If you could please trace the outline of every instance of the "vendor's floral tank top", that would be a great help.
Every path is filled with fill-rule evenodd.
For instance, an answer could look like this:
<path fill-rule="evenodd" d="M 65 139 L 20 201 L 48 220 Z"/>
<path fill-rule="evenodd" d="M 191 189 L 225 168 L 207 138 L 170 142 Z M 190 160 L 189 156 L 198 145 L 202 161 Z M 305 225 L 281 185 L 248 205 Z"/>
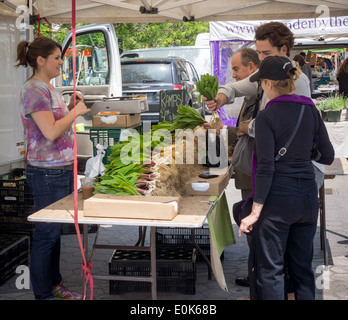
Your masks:
<path fill-rule="evenodd" d="M 20 113 L 24 128 L 24 133 L 27 144 L 27 160 L 31 165 L 47 167 L 62 166 L 73 163 L 74 156 L 73 127 L 66 131 L 64 134 L 53 141 L 46 139 L 31 116 L 31 112 L 42 111 L 52 111 L 56 120 L 63 118 L 69 111 L 60 93 L 51 85 L 37 79 L 29 79 L 24 85 L 20 97 Z"/>

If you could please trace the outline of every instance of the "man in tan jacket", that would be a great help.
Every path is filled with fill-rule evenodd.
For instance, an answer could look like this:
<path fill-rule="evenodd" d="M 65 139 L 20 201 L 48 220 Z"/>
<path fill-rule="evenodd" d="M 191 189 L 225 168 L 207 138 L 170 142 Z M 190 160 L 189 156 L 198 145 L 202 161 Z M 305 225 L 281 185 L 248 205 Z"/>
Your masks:
<path fill-rule="evenodd" d="M 250 48 L 242 48 L 233 55 L 231 61 L 233 74 L 231 75 L 237 82 L 249 77 L 252 74 L 257 71 L 260 63 L 257 52 Z M 241 108 L 236 127 L 227 126 L 228 134 L 228 144 L 231 145 L 235 144 L 241 133 L 245 131 L 252 117 L 251 118 L 255 105 L 255 101 L 257 97 L 257 91 L 255 90 L 254 94 L 248 96 L 244 96 L 243 104 Z M 251 176 L 235 169 L 235 187 L 241 190 L 242 199 L 245 199 L 252 191 L 251 180 Z M 211 128 L 209 122 L 202 125 L 207 129 Z"/>
<path fill-rule="evenodd" d="M 257 71 L 260 63 L 257 52 L 250 48 L 243 48 L 232 56 L 231 64 L 232 63 L 233 78 L 238 82 L 248 77 L 253 73 Z M 247 126 L 252 117 L 255 106 L 255 101 L 257 97 L 257 91 L 255 94 L 250 96 L 245 96 L 243 104 L 241 108 L 236 127 L 227 127 L 228 131 L 228 144 L 235 144 L 243 131 L 243 126 Z M 242 199 L 245 199 L 252 192 L 251 175 L 246 174 L 239 170 L 235 169 L 235 187 L 241 190 Z"/>
<path fill-rule="evenodd" d="M 233 74 L 231 75 L 237 82 L 249 77 L 252 74 L 258 70 L 260 62 L 257 52 L 250 48 L 242 48 L 233 55 L 231 61 Z M 253 111 L 256 106 L 255 103 L 257 96 L 257 92 L 256 89 L 254 94 L 249 96 L 245 96 L 238 119 L 237 126 L 235 127 L 227 126 L 228 134 L 228 144 L 231 145 L 235 144 L 241 133 L 247 131 L 248 124 L 252 118 Z M 235 169 L 235 188 L 241 190 L 242 199 L 245 199 L 252 192 L 251 175 L 246 174 L 241 171 Z M 243 286 L 248 286 L 248 278 L 239 278 L 235 280 L 237 284 Z M 209 122 L 203 126 L 209 129 Z M 247 235 L 248 245 L 250 241 L 250 236 Z M 242 160 L 249 161 L 246 159 L 240 159 Z"/>

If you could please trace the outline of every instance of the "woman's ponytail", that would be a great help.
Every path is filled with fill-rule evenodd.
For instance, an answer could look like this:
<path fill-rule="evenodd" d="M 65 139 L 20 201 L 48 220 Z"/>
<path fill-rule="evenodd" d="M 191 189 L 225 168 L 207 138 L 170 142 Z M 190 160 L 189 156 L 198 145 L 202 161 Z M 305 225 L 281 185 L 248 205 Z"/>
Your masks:
<path fill-rule="evenodd" d="M 20 42 L 17 47 L 17 57 L 16 61 L 18 61 L 18 64 L 17 62 L 16 67 L 23 66 L 27 67 L 29 63 L 28 62 L 27 55 L 28 47 L 30 43 L 28 41 L 24 40 Z"/>

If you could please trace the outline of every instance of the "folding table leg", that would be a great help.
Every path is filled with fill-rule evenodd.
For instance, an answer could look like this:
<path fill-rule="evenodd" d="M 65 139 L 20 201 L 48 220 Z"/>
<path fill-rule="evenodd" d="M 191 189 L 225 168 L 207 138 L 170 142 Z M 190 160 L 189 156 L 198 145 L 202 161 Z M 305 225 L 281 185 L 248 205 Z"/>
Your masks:
<path fill-rule="evenodd" d="M 212 278 L 212 269 L 211 264 L 209 260 L 198 244 L 196 243 L 195 238 L 195 228 L 191 228 L 191 242 L 192 242 L 194 246 L 201 255 L 206 263 L 208 268 L 208 280 L 211 280 Z"/>
<path fill-rule="evenodd" d="M 153 300 L 157 300 L 157 277 L 156 258 L 156 227 L 151 227 L 150 230 L 150 246 L 151 266 L 151 288 L 152 298 Z"/>
<path fill-rule="evenodd" d="M 324 256 L 324 265 L 328 267 L 328 255 L 327 248 L 326 227 L 326 222 L 325 201 L 325 192 L 324 181 L 323 183 L 319 190 L 319 196 L 320 208 L 319 206 L 320 214 L 320 236 L 321 250 L 323 250 Z"/>

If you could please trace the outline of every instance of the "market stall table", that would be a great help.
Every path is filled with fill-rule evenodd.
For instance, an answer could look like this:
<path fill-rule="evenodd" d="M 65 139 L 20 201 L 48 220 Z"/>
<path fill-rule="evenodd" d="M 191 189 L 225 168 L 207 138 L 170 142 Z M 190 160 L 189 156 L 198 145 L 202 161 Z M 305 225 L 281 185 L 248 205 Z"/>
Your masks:
<path fill-rule="evenodd" d="M 88 256 L 88 239 L 87 224 L 100 225 L 122 225 L 144 227 L 150 227 L 150 247 L 137 246 L 135 247 L 123 246 L 112 246 L 112 248 L 145 250 L 150 251 L 151 261 L 151 277 L 138 277 L 95 275 L 93 273 L 93 278 L 97 279 L 112 280 L 117 280 L 140 281 L 151 282 L 151 293 L 153 299 L 157 299 L 156 262 L 156 239 L 155 237 L 156 227 L 169 227 L 198 228 L 202 227 L 208 215 L 212 213 L 217 204 L 225 193 L 223 192 L 219 197 L 215 197 L 215 201 L 211 201 L 209 196 L 193 196 L 180 198 L 180 213 L 171 220 L 161 220 L 122 218 L 83 217 L 83 202 L 81 194 L 79 194 L 78 209 L 78 223 L 84 225 L 84 232 L 83 243 L 86 259 Z M 28 217 L 28 221 L 37 222 L 64 223 L 74 223 L 74 196 L 72 194 L 64 198 L 33 214 Z M 103 245 L 98 246 L 103 248 Z M 223 199 L 226 200 L 224 195 Z"/>
<path fill-rule="evenodd" d="M 328 92 L 328 93 L 332 94 L 338 91 L 339 87 L 338 85 L 334 84 L 329 84 L 327 85 L 322 85 L 318 86 L 317 90 L 321 91 L 319 92 L 324 92 L 324 93 Z"/>
<path fill-rule="evenodd" d="M 324 122 L 328 132 L 330 140 L 334 148 L 335 152 L 335 157 L 338 158 L 348 158 L 348 121 L 341 121 L 337 122 Z"/>
<path fill-rule="evenodd" d="M 326 239 L 326 219 L 325 196 L 325 179 L 333 179 L 337 175 L 348 175 L 348 163 L 347 159 L 343 158 L 335 158 L 333 164 L 329 166 L 325 166 L 325 170 L 324 181 L 319 191 L 320 213 L 320 236 L 321 248 L 324 253 L 324 262 L 325 266 L 328 266 L 327 237 Z"/>

